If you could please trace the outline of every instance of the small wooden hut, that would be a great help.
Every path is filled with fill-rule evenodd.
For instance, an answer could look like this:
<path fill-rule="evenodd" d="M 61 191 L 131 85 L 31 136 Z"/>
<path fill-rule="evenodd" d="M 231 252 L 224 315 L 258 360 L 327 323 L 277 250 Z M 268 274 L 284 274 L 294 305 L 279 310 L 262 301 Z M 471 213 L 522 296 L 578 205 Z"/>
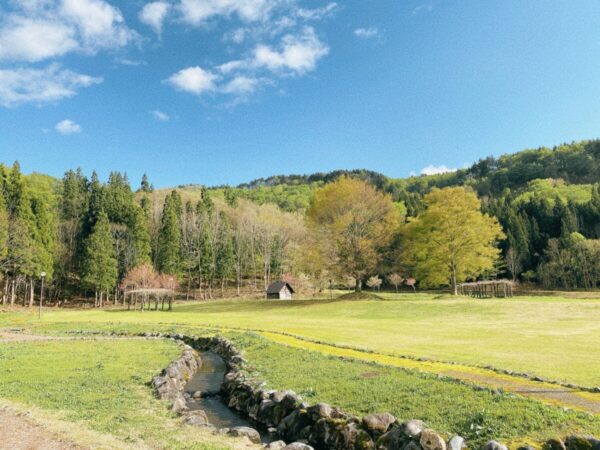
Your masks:
<path fill-rule="evenodd" d="M 292 295 L 294 291 L 292 287 L 288 282 L 278 281 L 271 284 L 267 289 L 266 294 L 268 299 L 274 299 L 287 300 L 292 299 Z"/>

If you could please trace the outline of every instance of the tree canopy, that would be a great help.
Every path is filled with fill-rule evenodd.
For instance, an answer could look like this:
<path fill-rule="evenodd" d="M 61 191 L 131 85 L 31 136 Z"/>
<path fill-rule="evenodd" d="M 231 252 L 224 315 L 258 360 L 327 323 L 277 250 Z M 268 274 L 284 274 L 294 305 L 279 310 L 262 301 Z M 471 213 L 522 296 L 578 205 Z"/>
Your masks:
<path fill-rule="evenodd" d="M 434 287 L 450 284 L 455 294 L 457 284 L 466 280 L 475 278 L 487 270 L 492 270 L 501 253 L 496 243 L 505 236 L 496 219 L 482 213 L 480 201 L 471 189 L 460 187 L 434 189 L 423 198 L 426 208 L 422 214 L 408 223 L 403 230 L 403 251 L 407 262 L 421 285 Z"/>
<path fill-rule="evenodd" d="M 317 190 L 314 195 L 307 213 L 308 222 L 320 236 L 320 244 L 323 250 L 323 257 L 328 259 L 332 271 L 340 276 L 348 274 L 356 280 L 355 289 L 360 291 L 361 283 L 365 276 L 375 269 L 382 257 L 382 251 L 390 242 L 397 231 L 399 215 L 390 197 L 378 191 L 365 181 L 344 177 Z"/>

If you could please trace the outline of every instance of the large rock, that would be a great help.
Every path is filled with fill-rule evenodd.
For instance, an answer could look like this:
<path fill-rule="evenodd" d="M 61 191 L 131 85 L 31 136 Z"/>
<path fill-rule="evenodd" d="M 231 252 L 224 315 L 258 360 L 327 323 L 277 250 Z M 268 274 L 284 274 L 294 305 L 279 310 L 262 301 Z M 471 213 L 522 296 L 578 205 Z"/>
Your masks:
<path fill-rule="evenodd" d="M 427 429 L 421 431 L 420 438 L 420 444 L 423 450 L 446 450 L 446 444 L 443 438 L 431 430 Z"/>
<path fill-rule="evenodd" d="M 400 427 L 405 435 L 410 438 L 417 438 L 425 427 L 425 423 L 420 420 L 410 420 L 401 424 Z"/>
<path fill-rule="evenodd" d="M 484 450 L 507 450 L 506 446 L 494 440 L 489 440 L 484 447 Z"/>
<path fill-rule="evenodd" d="M 189 410 L 188 409 L 184 396 L 180 394 L 180 395 L 176 396 L 172 403 L 171 407 L 171 411 L 175 412 L 177 414 L 181 414 Z"/>
<path fill-rule="evenodd" d="M 329 418 L 332 416 L 333 408 L 329 405 L 325 403 L 318 403 L 314 405 L 307 408 L 307 411 L 310 415 L 312 420 L 315 422 L 322 418 Z"/>
<path fill-rule="evenodd" d="M 392 429 L 378 438 L 376 442 L 376 448 L 379 450 L 401 450 L 406 444 L 410 439 L 406 437 L 405 433 L 403 431 L 400 427 L 392 428 Z"/>
<path fill-rule="evenodd" d="M 199 426 L 205 426 L 209 425 L 208 418 L 204 410 L 195 410 L 194 411 L 190 411 L 186 414 L 186 418 L 184 419 L 184 423 L 188 425 Z"/>
<path fill-rule="evenodd" d="M 266 444 L 263 446 L 265 450 L 280 450 L 286 447 L 286 443 L 282 440 L 279 440 Z"/>
<path fill-rule="evenodd" d="M 256 443 L 261 443 L 260 435 L 258 431 L 249 427 L 240 426 L 229 429 L 228 434 L 232 436 L 239 437 L 244 437 L 248 438 L 251 442 Z"/>
<path fill-rule="evenodd" d="M 375 444 L 371 436 L 368 432 L 361 428 L 359 424 L 355 422 L 349 422 L 343 430 L 344 446 L 340 449 L 355 450 L 375 450 Z"/>
<path fill-rule="evenodd" d="M 310 414 L 305 409 L 295 409 L 294 411 L 283 419 L 281 421 L 277 427 L 277 433 L 283 438 L 288 441 L 295 441 L 309 438 L 311 427 L 314 423 Z"/>
<path fill-rule="evenodd" d="M 285 446 L 282 450 L 314 450 L 314 448 L 304 443 L 299 442 L 295 442 Z"/>
<path fill-rule="evenodd" d="M 381 413 L 379 414 L 370 414 L 363 417 L 362 422 L 365 427 L 375 439 L 387 432 L 389 428 L 396 420 L 394 416 L 388 413 Z"/>
<path fill-rule="evenodd" d="M 347 424 L 347 420 L 343 419 L 327 418 L 319 419 L 312 428 L 309 438 L 309 443 L 319 449 L 343 449 L 345 440 L 344 437 L 344 430 Z"/>
<path fill-rule="evenodd" d="M 566 448 L 565 443 L 561 440 L 557 438 L 552 438 L 554 439 L 550 439 L 544 443 L 543 448 L 545 450 L 566 450 Z"/>
<path fill-rule="evenodd" d="M 462 450 L 467 447 L 466 446 L 465 441 L 463 437 L 456 435 L 458 436 L 453 436 L 448 442 L 448 450 Z"/>
<path fill-rule="evenodd" d="M 256 414 L 256 420 L 261 423 L 269 427 L 276 426 L 274 422 L 274 416 L 275 402 L 269 399 L 267 400 L 263 400 L 258 407 L 258 410 Z"/>
<path fill-rule="evenodd" d="M 277 391 L 270 397 L 274 404 L 271 414 L 271 421 L 275 427 L 277 426 L 283 418 L 287 416 L 301 404 L 299 397 L 292 391 Z"/>
<path fill-rule="evenodd" d="M 567 450 L 593 450 L 594 446 L 590 439 L 578 436 L 570 436 L 566 439 L 565 443 Z"/>

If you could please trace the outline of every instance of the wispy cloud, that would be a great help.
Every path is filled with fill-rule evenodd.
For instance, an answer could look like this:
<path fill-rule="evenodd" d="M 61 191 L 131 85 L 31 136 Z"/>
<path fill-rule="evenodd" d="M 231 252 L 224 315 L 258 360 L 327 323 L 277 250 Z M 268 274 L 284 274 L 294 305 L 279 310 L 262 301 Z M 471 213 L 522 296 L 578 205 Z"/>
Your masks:
<path fill-rule="evenodd" d="M 103 78 L 76 73 L 72 71 L 60 68 L 58 64 L 52 64 L 43 69 L 21 68 L 0 70 L 0 104 L 7 107 L 28 103 L 34 103 L 41 104 L 53 102 L 76 95 L 79 89 L 101 83 Z"/>
<path fill-rule="evenodd" d="M 358 28 L 354 30 L 354 34 L 358 37 L 360 38 L 367 39 L 377 37 L 380 35 L 378 28 L 374 27 L 369 27 L 367 28 Z"/>
<path fill-rule="evenodd" d="M 412 10 L 412 14 L 415 15 L 421 13 L 431 12 L 433 9 L 433 5 L 429 4 L 423 4 L 416 7 Z"/>
<path fill-rule="evenodd" d="M 82 129 L 80 125 L 69 119 L 65 119 L 56 124 L 55 128 L 60 134 L 67 135 L 76 134 L 81 133 Z"/>
<path fill-rule="evenodd" d="M 134 67 L 140 66 L 147 65 L 147 62 L 142 60 L 135 60 L 127 58 L 117 58 L 116 60 L 115 58 L 115 62 L 122 65 Z"/>
<path fill-rule="evenodd" d="M 154 110 L 150 112 L 151 114 L 155 119 L 159 121 L 166 122 L 170 120 L 170 116 L 167 114 L 159 110 Z"/>

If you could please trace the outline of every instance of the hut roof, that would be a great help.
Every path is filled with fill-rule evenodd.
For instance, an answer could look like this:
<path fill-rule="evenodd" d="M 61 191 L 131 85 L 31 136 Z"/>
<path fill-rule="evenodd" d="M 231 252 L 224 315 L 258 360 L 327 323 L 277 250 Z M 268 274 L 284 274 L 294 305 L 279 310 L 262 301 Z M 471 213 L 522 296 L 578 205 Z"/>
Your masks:
<path fill-rule="evenodd" d="M 291 293 L 295 293 L 292 287 L 289 283 L 280 281 L 272 283 L 267 290 L 267 294 L 276 294 L 280 292 L 283 288 L 287 286 L 287 287 Z"/>

